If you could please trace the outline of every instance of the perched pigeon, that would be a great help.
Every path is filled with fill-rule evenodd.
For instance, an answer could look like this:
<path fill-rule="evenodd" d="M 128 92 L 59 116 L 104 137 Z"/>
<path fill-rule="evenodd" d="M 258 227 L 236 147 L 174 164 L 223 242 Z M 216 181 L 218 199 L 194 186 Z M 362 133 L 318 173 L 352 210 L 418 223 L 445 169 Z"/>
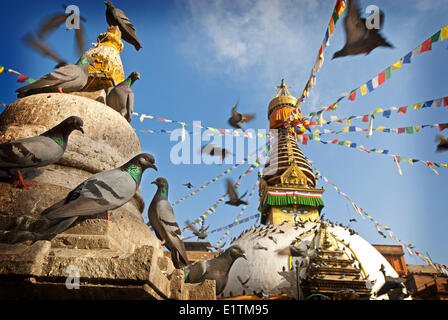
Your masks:
<path fill-rule="evenodd" d="M 437 140 L 439 143 L 437 147 L 437 151 L 444 151 L 448 150 L 448 137 L 446 137 L 439 135 L 438 137 L 437 135 Z"/>
<path fill-rule="evenodd" d="M 106 94 L 106 104 L 113 109 L 120 113 L 129 122 L 131 122 L 133 112 L 134 100 L 134 94 L 132 90 L 132 86 L 136 80 L 140 79 L 140 74 L 137 72 L 132 72 L 128 77 L 128 78 L 114 87 L 108 88 Z"/>
<path fill-rule="evenodd" d="M 42 39 L 47 36 L 58 27 L 63 24 L 65 25 L 68 18 L 73 17 L 75 13 L 63 13 L 57 13 L 46 19 L 39 27 L 37 32 L 39 39 L 43 40 Z M 85 51 L 86 43 L 86 38 L 84 29 L 80 21 L 86 22 L 86 19 L 80 16 L 79 17 L 79 28 L 74 28 L 75 34 L 75 39 L 78 53 L 81 54 Z M 63 5 L 64 10 L 66 10 L 68 6 Z"/>
<path fill-rule="evenodd" d="M 243 129 L 242 123 L 246 123 L 251 121 L 255 118 L 255 114 L 242 114 L 237 112 L 236 110 L 238 106 L 238 101 L 232 109 L 232 114 L 230 119 L 229 117 L 228 123 L 234 128 L 239 129 Z"/>
<path fill-rule="evenodd" d="M 234 206 L 239 206 L 242 204 L 247 205 L 249 204 L 245 201 L 241 200 L 247 193 L 248 192 L 245 193 L 240 197 L 237 192 L 231 180 L 232 179 L 226 179 L 227 191 L 227 192 L 229 195 L 229 201 L 226 201 L 226 205 L 227 204 Z"/>
<path fill-rule="evenodd" d="M 348 0 L 348 7 L 347 14 L 344 20 L 344 24 L 346 35 L 346 42 L 344 47 L 333 55 L 333 59 L 349 55 L 368 54 L 377 47 L 381 46 L 393 48 L 393 46 L 384 39 L 379 32 L 383 25 L 384 21 L 384 13 L 380 10 L 380 29 L 372 28 L 368 29 L 366 25 L 366 19 L 361 18 L 357 0 Z"/>
<path fill-rule="evenodd" d="M 197 264 L 192 265 L 185 279 L 185 283 L 199 283 L 205 280 L 216 280 L 216 295 L 222 293 L 227 283 L 229 272 L 234 262 L 241 257 L 247 260 L 247 258 L 243 250 L 237 245 L 231 246 L 219 256 L 213 259 L 199 261 Z"/>
<path fill-rule="evenodd" d="M 190 264 L 189 263 L 180 228 L 179 227 L 172 207 L 168 199 L 168 181 L 164 178 L 160 177 L 151 183 L 155 184 L 158 188 L 156 193 L 148 209 L 148 214 L 149 222 L 156 234 L 159 240 L 169 249 L 174 266 L 179 269 Z"/>
<path fill-rule="evenodd" d="M 89 56 L 85 56 L 80 58 L 76 65 L 68 64 L 61 67 L 56 70 L 55 71 L 44 76 L 32 83 L 16 90 L 18 93 L 18 98 L 23 98 L 23 97 L 39 93 L 54 92 L 74 92 L 82 90 L 87 83 L 89 73 L 88 70 L 89 65 L 93 65 L 93 59 Z"/>
<path fill-rule="evenodd" d="M 195 187 L 189 182 L 185 184 L 182 185 L 185 186 L 190 189 Z"/>
<path fill-rule="evenodd" d="M 209 226 L 205 228 L 204 224 L 202 223 L 201 227 L 198 231 L 189 220 L 186 221 L 187 228 L 189 228 L 194 234 L 196 236 L 200 239 L 204 239 L 207 238 L 208 234 L 207 230 L 209 227 Z"/>
<path fill-rule="evenodd" d="M 385 267 L 382 263 L 380 270 L 384 277 L 385 281 L 385 282 L 381 288 L 380 288 L 376 294 L 378 297 L 389 292 L 390 291 L 397 288 L 405 289 L 405 284 L 404 286 L 405 279 L 391 277 L 386 275 L 385 271 Z"/>
<path fill-rule="evenodd" d="M 213 144 L 210 144 L 201 148 L 201 153 L 205 153 L 211 156 L 220 156 L 222 160 L 230 154 L 231 154 L 231 152 L 225 149 L 223 149 Z"/>
<path fill-rule="evenodd" d="M 105 1 L 107 8 L 106 13 L 106 17 L 107 23 L 111 26 L 118 26 L 122 34 L 122 39 L 129 43 L 133 45 L 137 51 L 142 47 L 138 38 L 137 37 L 135 28 L 123 11 L 114 7 L 113 3 L 110 1 Z"/>
<path fill-rule="evenodd" d="M 73 130 L 78 130 L 84 133 L 83 128 L 83 120 L 75 116 L 71 116 L 60 123 L 56 126 L 40 135 L 15 141 L 0 144 L 0 170 L 9 172 L 16 171 L 18 175 L 20 185 L 24 188 L 31 186 L 24 182 L 20 170 L 26 168 L 40 167 L 55 163 L 62 157 L 66 149 L 69 136 Z"/>
<path fill-rule="evenodd" d="M 69 193 L 63 200 L 53 205 L 42 212 L 42 216 L 49 220 L 53 221 L 52 225 L 43 233 L 50 235 L 55 235 L 64 231 L 80 216 L 89 216 L 107 212 L 121 207 L 133 198 L 140 184 L 144 170 L 150 168 L 157 170 L 154 157 L 151 154 L 141 153 L 124 164 L 120 167 L 95 174 L 83 182 Z"/>

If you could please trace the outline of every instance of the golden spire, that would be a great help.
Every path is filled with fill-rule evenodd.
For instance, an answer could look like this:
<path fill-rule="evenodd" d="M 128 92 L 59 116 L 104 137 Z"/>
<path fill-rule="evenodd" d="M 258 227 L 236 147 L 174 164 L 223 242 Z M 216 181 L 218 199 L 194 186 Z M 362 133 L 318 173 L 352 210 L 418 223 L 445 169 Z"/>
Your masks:
<path fill-rule="evenodd" d="M 278 95 L 280 94 L 282 96 L 292 96 L 287 89 L 291 87 L 285 84 L 284 78 L 283 80 L 282 78 L 280 86 L 276 86 L 276 87 L 278 90 L 275 96 L 276 97 L 280 96 Z"/>

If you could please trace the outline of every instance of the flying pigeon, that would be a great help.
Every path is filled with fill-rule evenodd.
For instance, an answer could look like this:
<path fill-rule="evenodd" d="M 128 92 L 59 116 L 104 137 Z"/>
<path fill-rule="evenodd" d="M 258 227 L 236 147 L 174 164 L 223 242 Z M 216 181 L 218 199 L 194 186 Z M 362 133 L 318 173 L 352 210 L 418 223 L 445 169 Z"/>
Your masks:
<path fill-rule="evenodd" d="M 68 63 L 58 55 L 47 45 L 41 40 L 40 39 L 36 39 L 32 34 L 28 34 L 24 36 L 23 40 L 25 44 L 38 51 L 45 56 L 50 58 L 58 63 L 55 68 L 58 68 L 63 66 L 68 65 Z"/>
<path fill-rule="evenodd" d="M 349 222 L 356 222 L 358 221 L 354 218 L 352 219 L 350 219 Z"/>
<path fill-rule="evenodd" d="M 149 222 L 155 232 L 158 239 L 162 241 L 162 245 L 164 245 L 169 249 L 174 266 L 178 269 L 183 267 L 189 265 L 188 259 L 180 228 L 179 227 L 172 207 L 168 199 L 168 181 L 164 178 L 160 177 L 151 183 L 156 185 L 158 188 L 156 193 L 148 209 L 148 214 Z"/>
<path fill-rule="evenodd" d="M 113 3 L 110 1 L 104 1 L 107 7 L 106 14 L 106 19 L 109 26 L 118 26 L 122 34 L 122 39 L 129 43 L 133 45 L 137 51 L 142 47 L 138 38 L 137 37 L 135 28 L 123 11 L 114 7 Z"/>
<path fill-rule="evenodd" d="M 365 18 L 361 18 L 357 0 L 348 0 L 348 7 L 347 14 L 344 20 L 344 24 L 346 35 L 346 41 L 345 45 L 341 50 L 334 53 L 333 58 L 336 58 L 351 55 L 368 54 L 377 47 L 381 46 L 393 48 L 393 45 L 387 42 L 379 32 L 384 23 L 384 13 L 380 10 L 380 29 L 372 28 L 367 28 Z"/>
<path fill-rule="evenodd" d="M 132 72 L 127 79 L 123 81 L 114 87 L 108 88 L 106 92 L 106 104 L 113 109 L 120 113 L 129 122 L 131 122 L 133 112 L 134 100 L 134 94 L 132 90 L 132 86 L 136 80 L 140 79 L 140 74 L 137 72 Z"/>
<path fill-rule="evenodd" d="M 234 128 L 239 129 L 243 129 L 242 123 L 247 123 L 251 121 L 255 118 L 255 114 L 242 114 L 237 112 L 238 102 L 237 102 L 232 109 L 232 114 L 228 121 L 229 124 Z"/>
<path fill-rule="evenodd" d="M 245 253 L 238 245 L 231 246 L 219 256 L 213 259 L 199 261 L 197 264 L 192 265 L 185 279 L 185 283 L 199 283 L 205 280 L 216 280 L 216 295 L 222 293 L 227 283 L 229 272 L 234 262 L 240 257 L 247 260 Z"/>
<path fill-rule="evenodd" d="M 188 219 L 186 222 L 185 221 L 187 228 L 189 228 L 194 234 L 196 236 L 200 239 L 204 239 L 207 238 L 208 234 L 207 229 L 210 227 L 208 226 L 205 228 L 204 224 L 202 223 L 201 227 L 198 231 Z"/>
<path fill-rule="evenodd" d="M 248 192 L 245 193 L 240 197 L 237 192 L 236 189 L 233 184 L 231 179 L 226 179 L 227 191 L 227 192 L 229 195 L 229 201 L 226 201 L 226 205 L 227 204 L 234 206 L 239 206 L 242 204 L 247 205 L 249 204 L 245 201 L 241 200 L 247 193 Z"/>
<path fill-rule="evenodd" d="M 189 182 L 185 184 L 182 185 L 185 186 L 190 189 L 195 187 Z"/>
<path fill-rule="evenodd" d="M 78 130 L 84 133 L 83 128 L 83 120 L 75 116 L 71 116 L 54 127 L 38 136 L 23 139 L 0 144 L 0 170 L 9 172 L 16 171 L 18 175 L 20 187 L 26 188 L 33 185 L 25 184 L 20 169 L 32 168 L 45 166 L 56 162 L 61 159 L 66 149 L 69 136 L 73 130 Z"/>
<path fill-rule="evenodd" d="M 150 154 L 145 153 L 141 153 L 130 160 L 121 166 L 117 168 L 95 174 L 83 182 L 74 189 L 61 201 L 44 210 L 41 215 L 54 223 L 43 233 L 50 235 L 55 235 L 64 231 L 80 216 L 90 216 L 106 212 L 108 214 L 109 210 L 117 209 L 125 204 L 133 198 L 140 185 L 143 173 L 145 169 L 150 168 L 157 170 L 154 157 Z"/>
<path fill-rule="evenodd" d="M 287 247 L 284 247 L 286 248 L 276 250 L 277 254 L 282 255 L 286 255 L 296 257 L 305 257 L 307 256 L 306 252 L 296 247 L 296 246 L 291 245 Z"/>
<path fill-rule="evenodd" d="M 448 137 L 443 137 L 445 136 L 438 135 L 437 138 L 437 140 L 439 143 L 437 147 L 437 151 L 444 151 L 448 150 Z"/>
<path fill-rule="evenodd" d="M 231 154 L 231 152 L 225 149 L 223 149 L 213 144 L 210 144 L 201 148 L 201 153 L 205 153 L 211 156 L 220 156 L 223 161 L 227 155 Z"/>
<path fill-rule="evenodd" d="M 89 56 L 85 56 L 80 58 L 76 65 L 68 64 L 60 67 L 55 71 L 44 76 L 32 83 L 15 90 L 18 94 L 18 98 L 23 98 L 23 97 L 39 93 L 52 92 L 74 92 L 82 90 L 87 83 L 89 73 L 88 70 L 89 65 L 93 65 L 93 59 Z"/>
<path fill-rule="evenodd" d="M 47 36 L 53 31 L 61 25 L 66 23 L 68 18 L 74 14 L 70 13 L 67 13 L 57 13 L 46 19 L 39 27 L 37 33 L 40 40 Z M 86 22 L 86 19 L 80 16 L 79 17 L 80 23 L 78 28 L 74 28 L 75 32 L 75 39 L 78 53 L 81 54 L 85 51 L 86 41 L 85 32 L 83 27 L 80 21 Z M 64 10 L 66 10 L 68 6 L 63 5 Z"/>

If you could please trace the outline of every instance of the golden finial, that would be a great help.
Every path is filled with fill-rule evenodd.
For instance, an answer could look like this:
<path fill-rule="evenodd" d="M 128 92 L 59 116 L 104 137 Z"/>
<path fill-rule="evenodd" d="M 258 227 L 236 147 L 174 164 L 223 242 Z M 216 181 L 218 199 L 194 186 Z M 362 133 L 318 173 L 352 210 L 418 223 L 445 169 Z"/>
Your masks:
<path fill-rule="evenodd" d="M 287 85 L 286 84 L 283 78 L 281 81 L 281 82 L 280 86 L 276 86 L 276 87 L 278 90 L 275 96 L 275 97 L 282 96 L 291 96 L 291 95 L 287 89 L 291 87 Z"/>

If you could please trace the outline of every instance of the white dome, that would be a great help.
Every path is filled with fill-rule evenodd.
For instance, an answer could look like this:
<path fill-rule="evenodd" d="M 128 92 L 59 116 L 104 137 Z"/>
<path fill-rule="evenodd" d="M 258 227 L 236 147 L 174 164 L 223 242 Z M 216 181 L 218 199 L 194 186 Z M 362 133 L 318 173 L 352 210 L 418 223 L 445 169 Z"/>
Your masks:
<path fill-rule="evenodd" d="M 320 222 L 306 222 L 302 225 L 295 223 L 286 223 L 279 225 L 260 226 L 243 232 L 232 244 L 238 244 L 245 252 L 248 260 L 240 259 L 235 261 L 229 273 L 228 282 L 222 294 L 217 298 L 256 294 L 261 292 L 265 294 L 278 294 L 287 293 L 287 287 L 291 288 L 291 284 L 279 273 L 290 270 L 290 255 L 280 255 L 278 251 L 293 244 L 304 251 L 308 250 L 310 254 L 317 248 L 315 235 L 321 224 Z M 347 257 L 351 257 L 355 261 L 354 265 L 362 269 L 362 279 L 366 279 L 366 285 L 372 292 L 371 299 L 388 299 L 387 294 L 376 298 L 374 294 L 383 286 L 385 279 L 380 270 L 381 265 L 385 265 L 385 272 L 387 276 L 398 277 L 397 273 L 388 262 L 375 248 L 362 238 L 348 229 L 338 226 L 327 224 L 327 230 L 336 240 L 338 249 L 342 250 Z M 306 277 L 306 271 L 310 258 L 299 257 L 294 259 L 293 265 L 296 259 L 304 265 L 300 272 L 300 277 Z"/>

